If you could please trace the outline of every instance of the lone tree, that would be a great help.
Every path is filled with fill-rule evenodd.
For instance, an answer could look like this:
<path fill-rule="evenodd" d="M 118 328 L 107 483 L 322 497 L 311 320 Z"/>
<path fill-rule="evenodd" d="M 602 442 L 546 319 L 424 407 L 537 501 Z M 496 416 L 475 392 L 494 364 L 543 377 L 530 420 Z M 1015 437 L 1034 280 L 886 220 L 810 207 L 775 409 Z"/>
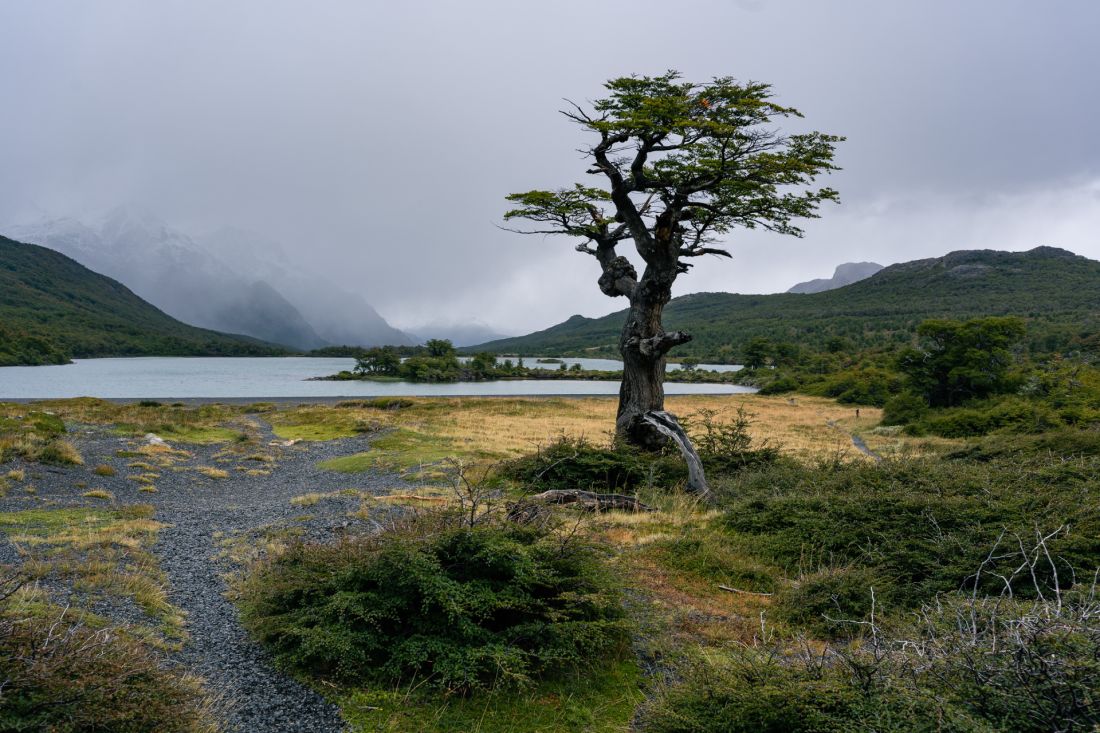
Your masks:
<path fill-rule="evenodd" d="M 572 102 L 562 114 L 596 136 L 595 144 L 582 150 L 589 162 L 588 174 L 599 177 L 602 186 L 575 185 L 557 190 L 535 190 L 506 197 L 517 206 L 506 213 L 505 220 L 526 220 L 535 224 L 521 233 L 562 234 L 581 239 L 576 250 L 595 257 L 603 270 L 597 282 L 604 295 L 628 298 L 631 307 L 618 342 L 624 365 L 616 428 L 618 436 L 648 449 L 663 446 L 669 440 L 668 422 L 682 435 L 674 418 L 663 412 L 665 359 L 669 350 L 692 339 L 683 331 L 665 332 L 661 318 L 675 279 L 691 267 L 693 259 L 704 255 L 731 256 L 717 239 L 736 227 L 759 228 L 801 237 L 802 231 L 792 221 L 817 215 L 818 204 L 839 198 L 834 189 L 809 189 L 816 176 L 833 170 L 834 145 L 844 138 L 815 132 L 783 135 L 771 125 L 778 118 L 801 116 L 797 110 L 774 103 L 769 84 L 739 83 L 728 76 L 699 84 L 681 81 L 677 71 L 654 77 L 622 77 L 605 83 L 609 95 L 592 103 L 590 111 Z M 620 242 L 630 240 L 645 267 L 640 278 L 633 264 L 616 250 Z M 652 418 L 658 412 L 665 429 Z"/>

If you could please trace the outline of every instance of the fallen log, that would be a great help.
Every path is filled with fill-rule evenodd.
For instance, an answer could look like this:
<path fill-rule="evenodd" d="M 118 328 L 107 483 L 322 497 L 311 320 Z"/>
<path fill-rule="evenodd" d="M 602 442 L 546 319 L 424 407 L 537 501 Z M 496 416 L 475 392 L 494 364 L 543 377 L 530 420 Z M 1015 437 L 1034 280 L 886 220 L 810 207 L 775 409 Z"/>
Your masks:
<path fill-rule="evenodd" d="M 618 494 L 603 494 L 589 491 L 575 490 L 550 490 L 527 496 L 517 504 L 516 509 L 524 505 L 571 504 L 576 504 L 589 511 L 625 510 L 638 512 L 652 511 L 652 508 L 639 501 L 635 497 Z"/>

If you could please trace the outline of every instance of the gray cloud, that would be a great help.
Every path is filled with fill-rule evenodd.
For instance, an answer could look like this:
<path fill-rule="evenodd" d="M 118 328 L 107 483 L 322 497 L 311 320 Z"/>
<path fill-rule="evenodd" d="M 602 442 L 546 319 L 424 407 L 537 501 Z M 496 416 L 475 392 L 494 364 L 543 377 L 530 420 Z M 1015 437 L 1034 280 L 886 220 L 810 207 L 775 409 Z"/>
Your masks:
<path fill-rule="evenodd" d="M 1098 257 L 1100 146 L 1095 135 L 1100 99 L 1094 92 L 1100 5 L 1088 1 L 1041 4 L 1011 0 L 912 3 L 830 2 L 626 1 L 533 3 L 499 2 L 148 2 L 12 0 L 0 6 L 0 222 L 46 214 L 92 216 L 124 202 L 144 204 L 184 231 L 202 233 L 231 224 L 283 242 L 292 256 L 326 265 L 341 285 L 355 287 L 400 326 L 465 315 L 514 331 L 545 326 L 575 312 L 596 315 L 620 306 L 596 292 L 594 264 L 560 240 L 521 237 L 497 230 L 506 192 L 582 181 L 581 133 L 556 113 L 562 98 L 595 98 L 606 77 L 679 68 L 689 79 L 728 74 L 773 82 L 781 100 L 803 109 L 806 126 L 848 136 L 833 181 L 845 201 L 808 227 L 803 241 L 743 233 L 730 238 L 737 260 L 706 263 L 679 283 L 679 290 L 776 291 L 800 280 L 827 275 L 838 261 L 867 259 L 886 263 L 971 247 L 1022 248 L 1049 243 Z"/>

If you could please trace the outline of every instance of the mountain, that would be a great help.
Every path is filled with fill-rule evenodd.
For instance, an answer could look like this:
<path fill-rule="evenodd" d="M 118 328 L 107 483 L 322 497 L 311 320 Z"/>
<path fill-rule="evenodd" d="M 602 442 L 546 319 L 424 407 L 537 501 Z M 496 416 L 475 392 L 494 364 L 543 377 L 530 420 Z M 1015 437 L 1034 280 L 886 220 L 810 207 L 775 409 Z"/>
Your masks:
<path fill-rule="evenodd" d="M 58 250 L 92 269 L 120 280 L 142 297 L 178 319 L 212 329 L 244 334 L 306 350 L 330 344 L 374 345 L 389 344 L 412 345 L 415 339 L 390 326 L 360 294 L 336 287 L 321 273 L 291 262 L 280 244 L 243 229 L 223 229 L 195 239 L 173 229 L 151 214 L 134 207 L 119 207 L 110 213 L 99 226 L 93 227 L 71 218 L 47 218 L 30 225 L 6 227 L 5 233 L 21 241 L 29 241 Z"/>
<path fill-rule="evenodd" d="M 265 356 L 287 353 L 283 348 L 243 336 L 235 336 L 190 326 L 172 318 L 140 298 L 119 282 L 89 270 L 74 260 L 52 249 L 0 237 L 0 365 L 64 363 L 71 357 L 131 356 L 148 355 Z"/>
<path fill-rule="evenodd" d="M 458 322 L 435 321 L 408 329 L 419 344 L 431 339 L 448 339 L 457 347 L 464 347 L 489 341 L 507 338 L 507 336 L 496 331 L 491 327 L 479 321 Z"/>
<path fill-rule="evenodd" d="M 854 348 L 909 343 L 918 323 L 932 317 L 964 318 L 991 315 L 1017 315 L 1027 318 L 1031 347 L 1049 350 L 1070 348 L 1100 332 L 1100 263 L 1051 246 L 1020 253 L 988 250 L 956 251 L 941 257 L 891 265 L 867 279 L 841 288 L 813 294 L 748 295 L 724 293 L 700 293 L 675 298 L 665 307 L 664 324 L 668 330 L 683 329 L 693 334 L 695 340 L 674 350 L 676 355 L 728 361 L 739 361 L 745 343 L 758 337 L 815 348 Z M 595 319 L 577 316 L 543 331 L 465 349 L 537 355 L 614 354 L 626 310 Z"/>
<path fill-rule="evenodd" d="M 882 265 L 871 262 L 860 262 L 856 263 L 843 263 L 835 268 L 834 275 L 830 278 L 821 278 L 799 283 L 791 287 L 787 292 L 808 294 L 822 292 L 849 285 L 869 277 L 884 269 Z"/>
<path fill-rule="evenodd" d="M 413 337 L 393 327 L 358 293 L 337 286 L 330 282 L 323 273 L 290 263 L 281 244 L 256 233 L 236 228 L 224 228 L 196 239 L 197 244 L 235 270 L 261 277 L 289 299 L 324 340 L 330 344 L 363 346 L 386 345 L 412 345 L 417 342 Z"/>
<path fill-rule="evenodd" d="M 259 339 L 303 349 L 314 348 L 326 344 L 294 306 L 262 279 L 239 273 L 199 246 L 189 237 L 172 229 L 153 215 L 133 207 L 119 207 L 109 213 L 100 226 L 93 228 L 71 218 L 45 219 L 33 225 L 8 228 L 7 233 L 22 241 L 30 241 L 62 252 L 88 267 L 123 282 L 139 296 L 178 319 L 214 330 L 246 334 Z"/>

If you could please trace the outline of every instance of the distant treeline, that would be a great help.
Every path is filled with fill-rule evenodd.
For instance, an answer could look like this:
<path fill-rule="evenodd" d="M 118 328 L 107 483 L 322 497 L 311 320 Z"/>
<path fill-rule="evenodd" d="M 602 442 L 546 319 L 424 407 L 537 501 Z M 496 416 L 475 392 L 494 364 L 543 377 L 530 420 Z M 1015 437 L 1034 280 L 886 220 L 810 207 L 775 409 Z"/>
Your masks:
<path fill-rule="evenodd" d="M 412 355 L 405 356 L 401 347 L 376 347 L 356 351 L 356 365 L 353 371 L 344 371 L 326 378 L 330 380 L 396 380 L 414 382 L 467 382 L 512 379 L 559 380 L 596 380 L 619 381 L 622 377 L 622 370 L 585 370 L 578 364 L 568 366 L 561 362 L 558 369 L 527 367 L 520 356 L 514 363 L 510 358 L 498 363 L 496 354 L 485 352 L 476 354 L 466 361 L 461 361 L 449 340 L 431 340 Z M 734 383 L 736 373 L 728 372 L 721 373 L 694 369 L 694 362 L 690 361 L 683 368 L 668 372 L 668 382 Z"/>
<path fill-rule="evenodd" d="M 1029 252 L 961 251 L 939 258 L 893 265 L 866 280 L 839 289 L 813 294 L 748 295 L 725 293 L 698 293 L 674 298 L 663 311 L 666 330 L 684 330 L 693 336 L 692 341 L 675 348 L 670 357 L 692 356 L 711 363 L 746 363 L 748 346 L 760 338 L 780 347 L 811 352 L 857 352 L 869 349 L 895 350 L 913 345 L 920 323 L 933 318 L 963 319 L 990 316 L 1014 316 L 1024 319 L 1028 330 L 1020 346 L 1032 353 L 1071 352 L 1100 352 L 1100 263 L 1059 249 L 1040 247 Z M 463 350 L 558 356 L 617 357 L 617 343 L 627 311 L 621 311 L 596 319 L 575 316 L 549 329 L 523 336 L 496 341 Z"/>

